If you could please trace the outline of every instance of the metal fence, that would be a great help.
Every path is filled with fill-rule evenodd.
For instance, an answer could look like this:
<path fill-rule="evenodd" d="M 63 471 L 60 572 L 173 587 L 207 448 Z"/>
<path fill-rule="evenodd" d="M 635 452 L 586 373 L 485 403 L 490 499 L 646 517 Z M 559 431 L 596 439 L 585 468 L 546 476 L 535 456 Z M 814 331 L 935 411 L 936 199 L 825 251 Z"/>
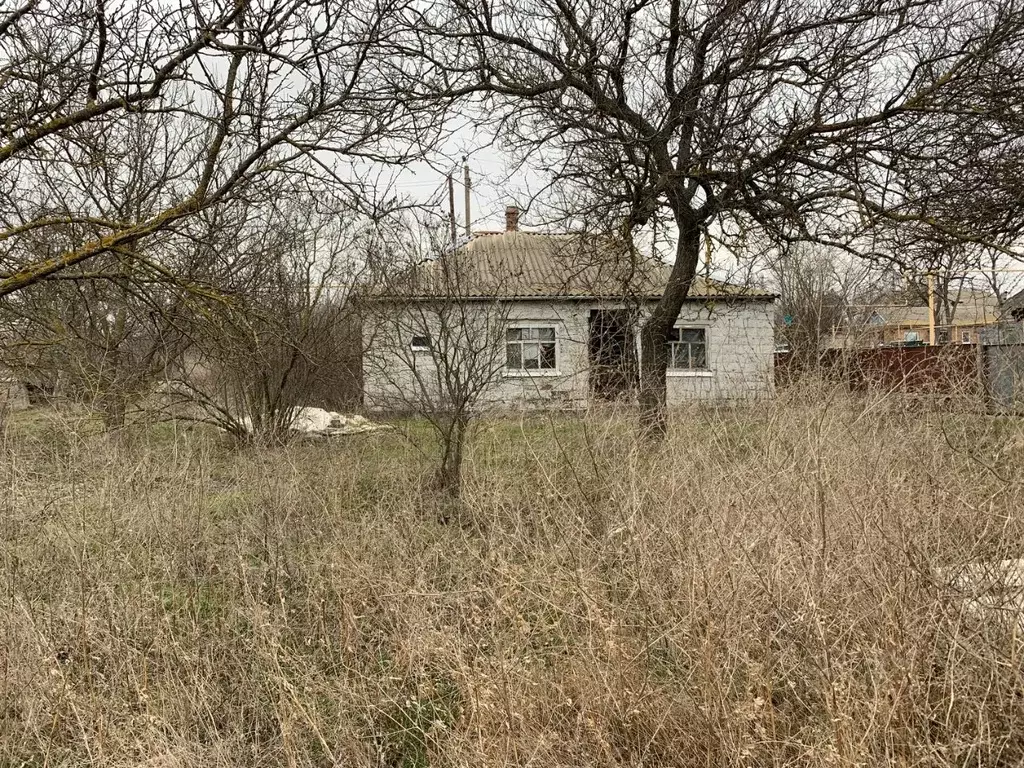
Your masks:
<path fill-rule="evenodd" d="M 988 413 L 1024 415 L 1024 324 L 1018 322 L 992 325 L 980 332 L 978 344 L 949 344 L 915 347 L 884 347 L 869 349 L 829 349 L 810 358 L 788 352 L 775 354 L 775 381 L 783 387 L 809 374 L 833 380 L 846 386 L 853 391 L 879 390 L 946 397 L 953 395 L 975 402 Z"/>
<path fill-rule="evenodd" d="M 808 374 L 819 376 L 844 384 L 852 391 L 882 390 L 916 394 L 961 394 L 975 398 L 981 395 L 978 371 L 979 359 L 975 345 L 945 345 L 937 346 L 854 349 L 830 349 L 810 359 L 789 352 L 776 355 L 776 381 L 779 386 L 785 386 Z"/>
<path fill-rule="evenodd" d="M 776 354 L 776 383 L 785 386 L 808 374 L 831 379 L 846 386 L 853 391 L 877 390 L 944 397 L 956 396 L 978 404 L 990 413 L 1024 414 L 1024 322 L 994 324 L 981 332 L 978 344 L 950 344 L 935 346 L 828 350 L 810 359 L 789 353 Z"/>
<path fill-rule="evenodd" d="M 1024 413 L 1024 324 L 1019 322 L 997 324 L 983 330 L 980 335 L 979 366 L 983 383 L 985 400 L 989 410 L 998 413 Z"/>

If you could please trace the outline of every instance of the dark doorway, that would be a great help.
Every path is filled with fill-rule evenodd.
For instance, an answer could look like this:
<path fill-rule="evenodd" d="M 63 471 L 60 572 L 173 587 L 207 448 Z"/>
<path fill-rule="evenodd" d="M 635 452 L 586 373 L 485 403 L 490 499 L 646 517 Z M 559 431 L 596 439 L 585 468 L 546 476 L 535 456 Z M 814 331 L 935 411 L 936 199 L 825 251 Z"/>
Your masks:
<path fill-rule="evenodd" d="M 590 392 L 596 399 L 611 400 L 633 397 L 638 380 L 637 356 L 633 330 L 633 313 L 625 309 L 599 310 L 591 310 L 589 334 Z"/>

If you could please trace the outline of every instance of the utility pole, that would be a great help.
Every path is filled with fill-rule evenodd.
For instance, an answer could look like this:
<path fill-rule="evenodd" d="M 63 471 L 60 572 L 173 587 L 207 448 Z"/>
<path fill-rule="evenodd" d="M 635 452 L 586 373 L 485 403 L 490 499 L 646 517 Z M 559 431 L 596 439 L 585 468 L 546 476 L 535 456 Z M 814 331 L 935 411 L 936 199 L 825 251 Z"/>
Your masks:
<path fill-rule="evenodd" d="M 704 234 L 705 250 L 705 280 L 706 284 L 710 284 L 712 264 L 712 245 L 709 230 L 706 226 Z"/>
<path fill-rule="evenodd" d="M 935 303 L 935 278 L 934 273 L 930 272 L 927 274 L 929 321 L 929 344 L 933 347 L 936 343 L 936 326 Z"/>
<path fill-rule="evenodd" d="M 465 234 L 467 238 L 471 237 L 471 221 L 470 198 L 471 185 L 470 172 L 468 164 L 468 158 L 464 157 L 464 164 L 463 168 L 464 174 L 465 200 Z"/>
<path fill-rule="evenodd" d="M 456 248 L 457 234 L 457 228 L 455 212 L 455 206 L 454 185 L 453 176 L 449 173 L 447 177 L 447 183 L 448 187 L 451 240 L 452 248 Z"/>

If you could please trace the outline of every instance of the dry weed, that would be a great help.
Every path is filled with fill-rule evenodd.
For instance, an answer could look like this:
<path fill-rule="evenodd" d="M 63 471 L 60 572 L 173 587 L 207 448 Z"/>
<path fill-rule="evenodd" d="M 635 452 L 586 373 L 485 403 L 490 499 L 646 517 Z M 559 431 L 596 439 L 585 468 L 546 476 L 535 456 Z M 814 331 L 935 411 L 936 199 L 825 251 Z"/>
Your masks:
<path fill-rule="evenodd" d="M 936 576 L 936 568 L 1022 556 L 1022 424 L 969 412 L 940 413 L 892 396 L 851 399 L 826 388 L 806 388 L 780 401 L 733 408 L 697 406 L 674 413 L 671 439 L 659 450 L 632 442 L 629 414 L 488 421 L 473 440 L 459 524 L 440 524 L 426 490 L 430 453 L 392 433 L 270 450 L 234 450 L 213 434 L 166 425 L 111 439 L 80 417 L 39 411 L 13 419 L 4 438 L 0 471 L 0 765 L 287 766 L 718 766 L 1019 765 L 1024 759 L 1021 632 L 1014 611 L 970 608 L 964 593 Z"/>

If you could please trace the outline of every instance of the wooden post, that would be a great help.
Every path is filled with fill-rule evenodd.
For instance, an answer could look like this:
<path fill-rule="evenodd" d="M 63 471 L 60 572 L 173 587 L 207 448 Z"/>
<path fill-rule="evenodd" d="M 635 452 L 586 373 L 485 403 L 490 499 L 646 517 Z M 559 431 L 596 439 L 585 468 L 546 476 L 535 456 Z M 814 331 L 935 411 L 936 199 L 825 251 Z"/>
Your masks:
<path fill-rule="evenodd" d="M 929 320 L 929 344 L 932 346 L 936 345 L 935 300 L 935 295 L 934 274 L 930 272 L 928 275 L 928 298 Z"/>
<path fill-rule="evenodd" d="M 455 212 L 455 207 L 454 184 L 452 175 L 448 174 L 447 179 L 449 199 L 449 204 L 451 239 L 452 248 L 456 248 L 457 234 L 457 228 Z"/>
<path fill-rule="evenodd" d="M 471 221 L 470 198 L 471 183 L 470 174 L 470 170 L 468 165 L 467 158 L 464 158 L 464 167 L 465 207 L 465 234 L 467 238 L 471 237 Z"/>

